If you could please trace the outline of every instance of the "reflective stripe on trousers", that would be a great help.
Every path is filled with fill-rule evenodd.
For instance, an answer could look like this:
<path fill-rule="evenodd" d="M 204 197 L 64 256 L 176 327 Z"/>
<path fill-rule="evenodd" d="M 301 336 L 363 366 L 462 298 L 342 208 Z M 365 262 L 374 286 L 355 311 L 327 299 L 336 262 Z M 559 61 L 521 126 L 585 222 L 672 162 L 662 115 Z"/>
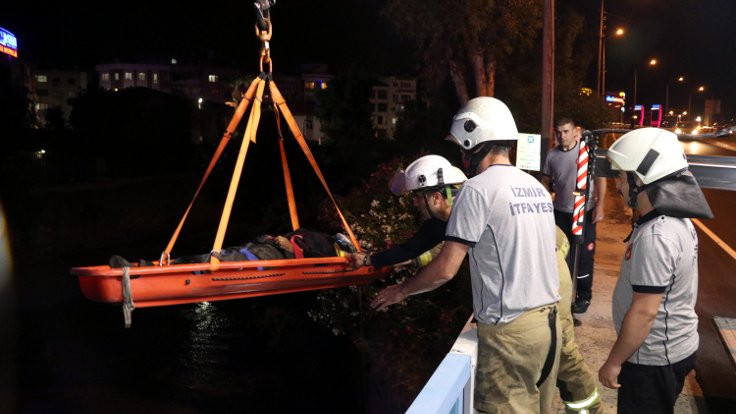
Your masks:
<path fill-rule="evenodd" d="M 564 402 L 566 407 L 571 410 L 583 414 L 589 414 L 591 406 L 598 402 L 600 398 L 597 388 L 595 388 L 592 394 L 586 398 L 582 400 L 573 402 Z"/>

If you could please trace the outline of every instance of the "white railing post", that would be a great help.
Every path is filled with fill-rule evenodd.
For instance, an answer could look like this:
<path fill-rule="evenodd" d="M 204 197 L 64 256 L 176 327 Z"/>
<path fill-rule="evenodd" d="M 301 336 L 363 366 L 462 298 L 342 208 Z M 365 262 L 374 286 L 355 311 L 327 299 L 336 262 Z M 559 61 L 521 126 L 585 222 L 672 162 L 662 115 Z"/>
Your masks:
<path fill-rule="evenodd" d="M 475 324 L 471 324 L 472 316 L 464 327 L 450 351 L 437 368 L 407 411 L 407 414 L 470 414 L 474 412 L 473 404 L 474 377 L 477 355 L 477 332 Z"/>

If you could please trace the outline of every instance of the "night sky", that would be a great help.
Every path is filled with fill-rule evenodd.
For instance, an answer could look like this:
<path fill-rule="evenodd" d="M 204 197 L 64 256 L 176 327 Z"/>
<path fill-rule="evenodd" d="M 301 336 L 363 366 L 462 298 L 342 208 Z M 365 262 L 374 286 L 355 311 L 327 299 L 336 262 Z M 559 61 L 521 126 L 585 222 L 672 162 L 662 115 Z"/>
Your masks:
<path fill-rule="evenodd" d="M 706 86 L 706 96 L 723 99 L 733 114 L 736 92 L 736 84 L 732 75 L 736 57 L 736 49 L 733 45 L 736 35 L 736 2 L 728 0 L 606 0 L 609 34 L 621 25 L 627 32 L 623 38 L 609 38 L 607 44 L 607 84 L 610 90 L 616 87 L 632 90 L 634 70 L 638 68 L 639 80 L 638 89 L 639 101 L 646 100 L 650 103 L 663 103 L 667 82 L 670 86 L 670 105 L 677 105 L 686 99 L 687 91 L 694 92 L 698 85 Z M 588 3 L 587 14 L 596 13 L 600 2 L 592 1 L 575 1 L 579 4 Z M 649 58 L 656 58 L 659 63 L 655 68 L 646 67 Z M 677 76 L 685 76 L 685 84 L 677 84 Z M 558 23 L 557 31 L 563 26 Z"/>
<path fill-rule="evenodd" d="M 240 67 L 247 72 L 255 70 L 258 45 L 253 32 L 253 14 L 250 2 L 204 2 L 190 9 L 168 2 L 75 4 L 71 2 L 15 2 L 2 6 L 0 25 L 17 35 L 21 58 L 49 66 L 88 67 L 102 62 L 134 60 L 202 59 Z M 609 30 L 623 25 L 627 32 L 626 37 L 609 39 L 607 49 L 608 89 L 632 89 L 634 68 L 638 68 L 639 76 L 638 93 L 641 99 L 654 100 L 663 94 L 668 81 L 673 105 L 701 84 L 706 86 L 706 94 L 730 101 L 736 92 L 731 73 L 736 57 L 736 49 L 732 44 L 736 36 L 736 2 L 728 0 L 606 0 Z M 272 46 L 276 71 L 299 62 L 326 62 L 338 67 L 347 63 L 361 64 L 379 72 L 412 74 L 418 67 L 412 60 L 411 47 L 398 39 L 380 14 L 381 0 L 278 0 L 273 12 L 275 26 Z M 590 35 L 595 37 L 600 3 L 596 0 L 557 0 L 557 8 L 574 7 L 587 17 Z M 651 56 L 660 60 L 657 68 L 647 68 L 646 63 Z M 589 81 L 595 87 L 595 62 L 594 58 Z M 674 79 L 683 74 L 689 83 L 677 85 Z M 558 18 L 556 30 L 565 30 L 565 22 Z"/>

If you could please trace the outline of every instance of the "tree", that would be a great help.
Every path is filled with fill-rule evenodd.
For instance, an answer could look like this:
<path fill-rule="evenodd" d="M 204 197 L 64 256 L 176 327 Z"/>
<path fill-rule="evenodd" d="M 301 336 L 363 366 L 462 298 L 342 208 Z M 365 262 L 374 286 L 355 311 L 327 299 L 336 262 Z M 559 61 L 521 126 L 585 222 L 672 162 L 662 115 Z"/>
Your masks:
<path fill-rule="evenodd" d="M 585 85 L 586 77 L 596 55 L 597 39 L 597 19 L 594 27 L 586 23 L 585 17 L 570 6 L 559 9 L 556 21 L 564 23 L 564 29 L 556 31 L 555 48 L 555 117 L 570 117 L 585 128 L 597 128 L 610 118 L 610 114 L 604 104 L 594 96 L 581 94 L 581 90 Z M 540 96 L 541 84 L 539 73 L 539 66 L 529 62 L 538 62 L 541 55 L 541 44 L 536 47 L 509 56 L 504 65 L 498 68 L 498 74 L 505 80 L 497 89 L 498 94 L 510 108 L 519 130 L 527 132 L 539 131 Z"/>
<path fill-rule="evenodd" d="M 423 74 L 430 86 L 435 88 L 449 76 L 454 86 L 458 100 L 463 104 L 472 96 L 494 96 L 495 92 L 497 68 L 515 51 L 530 49 L 542 23 L 542 1 L 535 0 L 388 0 L 383 13 L 401 35 L 414 41 L 423 64 Z"/>
<path fill-rule="evenodd" d="M 586 25 L 584 16 L 570 6 L 560 11 L 559 20 L 565 22 L 565 30 L 557 31 L 555 63 L 556 67 L 555 80 L 555 117 L 569 117 L 585 128 L 591 129 L 601 127 L 605 122 L 610 120 L 611 113 L 598 97 L 581 92 L 585 82 L 586 76 L 596 54 L 597 38 Z"/>
<path fill-rule="evenodd" d="M 31 104 L 28 98 L 28 91 L 11 71 L 9 66 L 0 64 L 0 125 L 2 125 L 3 131 L 0 138 L 0 142 L 7 151 L 8 146 L 14 146 L 17 144 L 22 144 L 21 136 L 30 129 L 34 127 L 37 120 Z"/>

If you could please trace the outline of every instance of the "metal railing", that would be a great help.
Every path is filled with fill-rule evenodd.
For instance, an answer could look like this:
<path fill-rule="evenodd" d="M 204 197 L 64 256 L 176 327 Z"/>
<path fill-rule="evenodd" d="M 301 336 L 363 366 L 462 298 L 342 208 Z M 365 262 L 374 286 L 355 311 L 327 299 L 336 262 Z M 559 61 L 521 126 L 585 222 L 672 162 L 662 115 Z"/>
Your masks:
<path fill-rule="evenodd" d="M 473 400 L 474 378 L 477 356 L 477 330 L 475 324 L 471 324 L 472 316 L 467 322 L 450 351 L 437 368 L 409 408 L 406 414 L 468 414 L 473 413 Z"/>

